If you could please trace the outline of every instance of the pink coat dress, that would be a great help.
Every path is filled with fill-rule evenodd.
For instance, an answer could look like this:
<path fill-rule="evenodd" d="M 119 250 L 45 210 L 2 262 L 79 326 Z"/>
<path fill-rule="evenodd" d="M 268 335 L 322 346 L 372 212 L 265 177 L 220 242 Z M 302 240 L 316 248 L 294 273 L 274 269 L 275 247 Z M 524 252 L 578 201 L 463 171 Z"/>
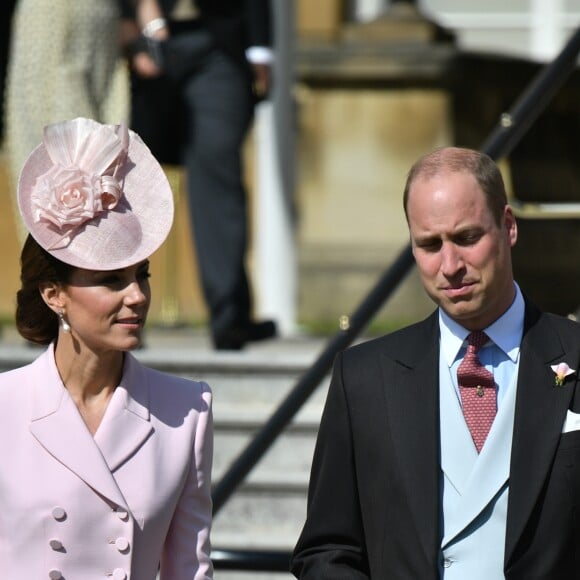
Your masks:
<path fill-rule="evenodd" d="M 0 475 L 0 576 L 12 580 L 154 580 L 161 562 L 161 580 L 205 580 L 213 577 L 209 537 L 211 518 L 210 479 L 213 441 L 211 403 L 211 392 L 207 384 L 167 375 L 143 366 L 130 354 L 126 354 L 123 377 L 112 398 L 97 432 L 92 436 L 60 379 L 51 347 L 30 365 L 0 375 L 0 454 L 3 464 Z"/>

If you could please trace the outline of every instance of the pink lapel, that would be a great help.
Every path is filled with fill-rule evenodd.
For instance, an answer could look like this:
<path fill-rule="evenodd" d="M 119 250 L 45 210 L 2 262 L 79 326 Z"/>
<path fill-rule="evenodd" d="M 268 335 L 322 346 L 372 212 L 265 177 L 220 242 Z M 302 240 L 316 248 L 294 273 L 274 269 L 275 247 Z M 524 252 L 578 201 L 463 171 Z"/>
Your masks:
<path fill-rule="evenodd" d="M 125 391 L 115 395 L 124 409 L 110 420 L 111 426 L 110 435 L 103 436 L 103 451 L 88 430 L 75 404 L 61 382 L 54 360 L 53 348 L 51 347 L 32 364 L 38 379 L 33 388 L 32 412 L 30 430 L 33 435 L 51 455 L 74 473 L 96 491 L 112 502 L 128 509 L 127 503 L 112 474 L 112 470 L 135 450 L 147 437 L 152 428 L 148 420 L 148 411 L 139 405 L 125 404 L 128 398 Z M 114 449 L 113 440 L 118 444 L 119 449 Z M 131 411 L 138 410 L 137 414 Z"/>

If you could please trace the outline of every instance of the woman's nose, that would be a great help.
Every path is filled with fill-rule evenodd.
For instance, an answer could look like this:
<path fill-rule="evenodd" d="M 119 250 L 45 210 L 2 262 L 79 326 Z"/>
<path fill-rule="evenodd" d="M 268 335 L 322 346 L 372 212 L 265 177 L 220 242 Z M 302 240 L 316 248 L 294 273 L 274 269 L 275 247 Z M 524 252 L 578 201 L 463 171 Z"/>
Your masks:
<path fill-rule="evenodd" d="M 135 281 L 130 284 L 127 288 L 126 298 L 130 303 L 135 304 L 142 303 L 147 301 L 147 295 L 139 283 Z"/>

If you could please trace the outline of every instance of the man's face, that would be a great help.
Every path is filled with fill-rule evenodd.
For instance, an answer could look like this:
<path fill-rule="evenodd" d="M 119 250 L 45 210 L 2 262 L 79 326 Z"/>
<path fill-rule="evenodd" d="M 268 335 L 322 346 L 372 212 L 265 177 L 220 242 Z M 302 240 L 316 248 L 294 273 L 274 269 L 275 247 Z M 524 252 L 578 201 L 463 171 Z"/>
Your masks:
<path fill-rule="evenodd" d="M 466 172 L 444 172 L 434 176 L 416 179 L 411 186 L 407 206 L 407 213 L 413 253 L 427 294 L 453 319 L 469 330 L 484 329 L 504 313 L 513 301 L 515 291 L 513 281 L 511 250 L 517 239 L 517 228 L 515 218 L 510 207 L 506 205 L 499 227 L 488 207 L 484 193 L 473 176 Z"/>

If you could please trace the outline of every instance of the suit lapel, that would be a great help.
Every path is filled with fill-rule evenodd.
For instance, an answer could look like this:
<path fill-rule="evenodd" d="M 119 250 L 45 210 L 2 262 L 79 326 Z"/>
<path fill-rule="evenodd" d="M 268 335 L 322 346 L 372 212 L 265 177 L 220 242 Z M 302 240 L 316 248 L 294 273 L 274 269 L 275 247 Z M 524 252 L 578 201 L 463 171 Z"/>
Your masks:
<path fill-rule="evenodd" d="M 573 387 L 556 387 L 554 374 L 550 366 L 562 361 L 568 362 L 571 367 L 578 369 L 578 350 L 566 352 L 559 336 L 546 315 L 541 316 L 529 306 L 526 311 L 526 319 L 520 357 L 514 429 L 510 473 L 510 488 L 508 508 L 506 542 L 506 565 L 509 565 L 510 559 L 544 485 L 558 444 L 562 428 L 574 391 Z"/>
<path fill-rule="evenodd" d="M 127 354 L 123 378 L 115 392 L 100 426 L 94 438 L 111 472 L 113 472 L 137 451 L 153 431 L 149 418 L 149 386 L 147 377 L 142 368 L 131 355 Z"/>
<path fill-rule="evenodd" d="M 121 429 L 120 424 L 127 419 L 116 414 L 110 420 L 110 435 L 103 436 L 107 459 L 88 430 L 74 402 L 62 384 L 55 365 L 53 351 L 50 349 L 35 362 L 40 367 L 38 376 L 43 378 L 34 385 L 30 431 L 39 442 L 52 456 L 89 485 L 89 486 L 115 504 L 129 508 L 112 474 L 108 463 L 115 466 L 132 452 L 147 437 L 142 418 L 130 421 Z M 121 392 L 117 396 L 116 406 L 125 402 L 125 395 Z M 113 450 L 113 437 L 118 437 L 119 450 Z M 137 434 L 129 434 L 128 429 L 137 428 Z M 128 414 L 126 409 L 123 414 Z"/>
<path fill-rule="evenodd" d="M 394 361 L 385 355 L 382 362 L 383 378 L 386 388 L 387 414 L 392 430 L 392 439 L 408 498 L 417 535 L 428 561 L 437 566 L 434 560 L 439 541 L 439 407 L 438 384 L 439 335 L 437 313 L 416 327 L 417 331 L 407 340 L 401 342 Z"/>

